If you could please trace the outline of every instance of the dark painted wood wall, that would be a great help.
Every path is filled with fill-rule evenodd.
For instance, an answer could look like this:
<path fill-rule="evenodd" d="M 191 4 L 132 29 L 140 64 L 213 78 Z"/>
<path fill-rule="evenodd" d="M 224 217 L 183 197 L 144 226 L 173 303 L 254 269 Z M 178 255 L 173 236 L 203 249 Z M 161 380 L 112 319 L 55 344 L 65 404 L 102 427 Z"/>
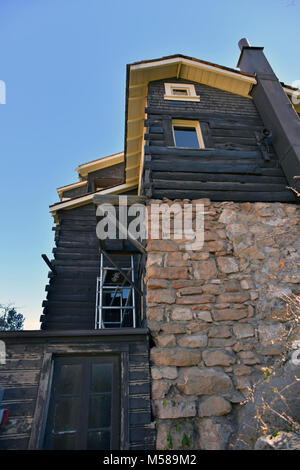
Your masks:
<path fill-rule="evenodd" d="M 54 257 L 51 262 L 57 273 L 49 272 L 49 283 L 46 287 L 47 297 L 43 304 L 43 313 L 40 319 L 42 330 L 61 329 L 95 329 L 96 281 L 100 273 L 100 261 L 99 240 L 96 234 L 96 206 L 92 203 L 84 206 L 67 210 L 58 211 L 59 224 L 54 228 L 56 246 L 53 250 Z M 129 266 L 130 260 L 120 255 L 125 251 L 134 253 L 135 278 L 139 288 L 141 284 L 138 280 L 142 275 L 144 264 L 143 256 L 126 240 L 115 240 L 111 242 L 107 241 L 103 245 L 118 266 Z M 141 326 L 142 321 L 141 317 L 140 300 L 136 293 L 136 304 L 137 326 Z M 105 265 L 110 265 L 109 261 L 105 260 Z"/>
<path fill-rule="evenodd" d="M 146 450 L 155 448 L 155 432 L 151 423 L 149 355 L 148 338 L 146 330 L 130 330 L 126 330 L 124 335 L 116 335 L 116 332 L 86 331 L 76 332 L 48 332 L 44 331 L 0 332 L 0 340 L 5 342 L 7 355 L 6 364 L 0 364 L 0 387 L 5 389 L 1 407 L 10 409 L 9 420 L 7 424 L 0 426 L 0 451 L 10 449 L 24 450 L 30 448 L 35 449 L 39 446 L 38 441 L 43 438 L 41 428 L 47 413 L 46 401 L 46 392 L 50 385 L 48 381 L 51 368 L 51 362 L 55 355 L 74 354 L 80 355 L 91 354 L 119 354 L 121 362 L 121 383 L 120 392 L 123 406 L 121 410 L 124 414 L 122 434 L 123 448 L 131 450 Z"/>
<path fill-rule="evenodd" d="M 99 274 L 100 264 L 99 241 L 96 235 L 96 210 L 93 203 L 68 210 L 58 211 L 59 223 L 54 229 L 56 246 L 53 250 L 54 256 L 52 262 L 57 274 L 50 272 L 49 284 L 46 286 L 47 298 L 43 303 L 44 310 L 41 319 L 41 329 L 93 329 L 95 318 L 96 279 Z"/>
<path fill-rule="evenodd" d="M 170 199 L 181 198 L 195 199 L 206 197 L 216 201 L 262 201 L 295 202 L 296 199 L 292 191 L 286 188 L 288 184 L 271 144 L 267 155 L 269 162 L 265 159 L 257 142 L 256 133 L 264 129 L 263 123 L 252 100 L 205 85 L 194 83 L 197 94 L 200 95 L 200 102 L 174 101 L 164 99 L 164 82 L 177 83 L 193 83 L 189 81 L 173 79 L 151 82 L 149 86 L 146 127 L 145 161 L 142 193 L 154 198 L 166 197 Z M 172 119 L 190 119 L 199 121 L 206 149 L 180 149 L 174 147 L 172 128 Z"/>

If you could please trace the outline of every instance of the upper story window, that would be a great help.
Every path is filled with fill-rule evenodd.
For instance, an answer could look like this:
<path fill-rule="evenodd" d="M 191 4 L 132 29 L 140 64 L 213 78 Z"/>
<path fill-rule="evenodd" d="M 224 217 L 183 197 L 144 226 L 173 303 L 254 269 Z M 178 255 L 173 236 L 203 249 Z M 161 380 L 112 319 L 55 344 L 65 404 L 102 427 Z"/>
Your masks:
<path fill-rule="evenodd" d="M 200 101 L 200 96 L 196 95 L 195 87 L 193 84 L 173 83 L 165 83 L 165 92 L 164 99 L 171 100 L 194 101 Z"/>
<path fill-rule="evenodd" d="M 199 149 L 204 148 L 204 143 L 199 123 L 198 121 L 186 120 L 173 120 L 172 123 L 173 130 L 174 142 L 175 147 L 188 148 L 194 148 Z"/>

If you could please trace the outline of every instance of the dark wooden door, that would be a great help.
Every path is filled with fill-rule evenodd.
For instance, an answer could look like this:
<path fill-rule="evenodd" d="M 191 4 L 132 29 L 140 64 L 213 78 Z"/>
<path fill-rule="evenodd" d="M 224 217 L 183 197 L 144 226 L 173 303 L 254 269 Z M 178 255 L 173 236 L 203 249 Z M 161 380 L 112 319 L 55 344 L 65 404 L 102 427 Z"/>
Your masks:
<path fill-rule="evenodd" d="M 69 357 L 63 356 L 55 358 L 54 370 L 44 444 L 45 449 L 62 450 L 107 450 L 111 449 L 115 450 L 119 448 L 120 420 L 120 368 L 118 356 L 102 356 Z"/>

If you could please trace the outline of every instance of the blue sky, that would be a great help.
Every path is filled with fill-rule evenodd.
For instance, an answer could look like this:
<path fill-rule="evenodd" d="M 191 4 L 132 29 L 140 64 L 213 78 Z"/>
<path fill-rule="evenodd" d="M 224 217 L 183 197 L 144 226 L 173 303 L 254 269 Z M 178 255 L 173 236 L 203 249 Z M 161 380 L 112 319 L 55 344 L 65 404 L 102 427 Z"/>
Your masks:
<path fill-rule="evenodd" d="M 57 200 L 56 188 L 76 181 L 75 169 L 78 164 L 121 151 L 124 139 L 125 74 L 127 63 L 179 53 L 235 68 L 239 56 L 238 41 L 241 37 L 248 37 L 253 46 L 265 46 L 265 52 L 280 80 L 288 84 L 300 78 L 299 46 L 298 35 L 300 15 L 300 0 L 191 0 L 187 1 L 171 0 L 0 0 L 0 79 L 6 83 L 7 99 L 6 105 L 0 104 L 0 147 L 1 169 L 0 200 L 1 219 L 0 242 L 0 304 L 14 303 L 26 317 L 25 329 L 38 329 L 48 270 L 41 257 L 41 253 L 47 253 L 50 258 L 54 244 L 51 217 L 47 207 Z"/>

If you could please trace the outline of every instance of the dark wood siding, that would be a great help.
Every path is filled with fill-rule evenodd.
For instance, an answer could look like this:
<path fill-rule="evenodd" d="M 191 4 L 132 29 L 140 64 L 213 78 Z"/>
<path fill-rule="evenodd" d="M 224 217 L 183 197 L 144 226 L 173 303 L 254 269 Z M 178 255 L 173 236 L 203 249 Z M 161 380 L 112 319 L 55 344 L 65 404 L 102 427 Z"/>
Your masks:
<path fill-rule="evenodd" d="M 56 274 L 49 272 L 50 281 L 46 287 L 47 297 L 43 304 L 44 308 L 41 318 L 41 329 L 93 329 L 95 316 L 96 279 L 99 274 L 100 259 L 99 250 L 99 241 L 96 235 L 96 210 L 93 203 L 69 210 L 58 211 L 59 225 L 54 228 L 56 248 L 53 249 L 54 257 L 51 263 L 55 266 Z"/>
<path fill-rule="evenodd" d="M 252 100 L 195 82 L 196 94 L 200 96 L 200 102 L 174 101 L 164 99 L 164 82 L 194 83 L 173 78 L 149 83 L 149 87 L 145 141 L 146 139 L 143 187 L 143 193 L 150 197 L 162 199 L 164 196 L 170 199 L 183 198 L 194 199 L 206 197 L 216 201 L 263 201 L 296 202 L 294 192 L 286 188 L 288 184 L 271 143 L 267 152 L 267 160 L 262 153 L 256 137 L 264 128 L 262 121 Z M 199 121 L 206 149 L 190 149 L 175 148 L 172 129 L 172 119 L 187 119 Z"/>
<path fill-rule="evenodd" d="M 18 332 L 1 332 L 0 339 L 5 341 L 7 356 L 6 364 L 0 365 L 0 387 L 4 389 L 4 396 L 1 406 L 10 409 L 9 420 L 7 424 L 0 427 L 0 450 L 13 449 L 19 450 L 40 448 L 43 441 L 43 425 L 47 416 L 47 392 L 51 387 L 49 380 L 52 360 L 57 356 L 91 355 L 96 356 L 116 354 L 120 356 L 121 370 L 121 423 L 120 440 L 122 449 L 137 450 L 150 450 L 155 448 L 155 432 L 151 416 L 149 357 L 148 336 L 146 330 L 136 329 L 126 330 L 121 335 L 106 331 L 54 332 L 50 331 Z"/>
<path fill-rule="evenodd" d="M 87 181 L 86 184 L 81 186 L 77 188 L 69 189 L 70 190 L 66 189 L 62 194 L 62 197 L 65 198 L 69 198 L 78 197 L 83 195 L 87 193 Z"/>
<path fill-rule="evenodd" d="M 40 319 L 41 323 L 41 329 L 45 330 L 54 329 L 95 329 L 96 280 L 100 272 L 100 255 L 99 240 L 96 234 L 96 206 L 93 203 L 69 210 L 62 210 L 58 212 L 59 224 L 54 228 L 56 246 L 53 250 L 54 257 L 51 261 L 57 273 L 49 272 L 49 283 L 46 287 L 47 298 L 43 303 L 43 314 Z M 118 266 L 129 266 L 131 260 L 124 257 L 124 253 L 132 252 L 134 256 L 135 276 L 136 280 L 140 279 L 143 268 L 143 257 L 128 240 L 119 240 L 105 241 L 104 246 L 105 250 L 109 252 Z M 140 297 L 136 295 L 136 304 L 137 326 L 141 326 L 140 313 Z M 110 265 L 109 261 L 105 257 L 105 265 Z"/>

